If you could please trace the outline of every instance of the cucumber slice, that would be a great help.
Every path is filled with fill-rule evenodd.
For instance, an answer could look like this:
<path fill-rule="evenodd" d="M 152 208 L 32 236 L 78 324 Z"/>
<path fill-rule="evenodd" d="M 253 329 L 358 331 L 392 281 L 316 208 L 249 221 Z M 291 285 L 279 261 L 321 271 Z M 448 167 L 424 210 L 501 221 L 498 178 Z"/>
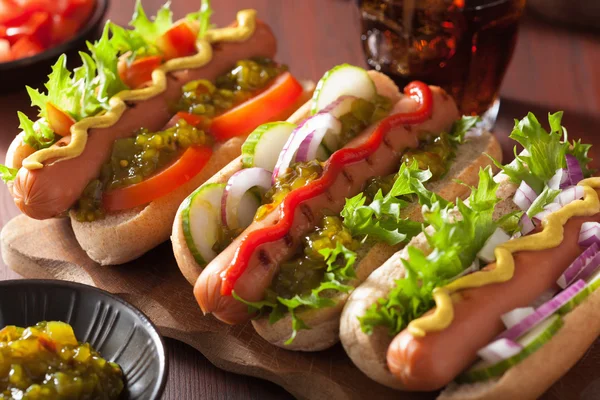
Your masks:
<path fill-rule="evenodd" d="M 244 228 L 249 226 L 253 220 L 256 212 L 261 205 L 261 198 L 257 196 L 251 191 L 247 191 L 242 197 L 238 206 L 237 214 L 240 227 Z"/>
<path fill-rule="evenodd" d="M 326 161 L 331 155 L 332 153 L 323 143 L 318 147 L 316 155 L 317 160 L 322 161 Z"/>
<path fill-rule="evenodd" d="M 336 118 L 340 118 L 343 115 L 350 113 L 352 109 L 352 105 L 356 98 L 357 97 L 346 97 L 327 112 Z M 322 143 L 326 150 L 332 153 L 340 148 L 341 141 L 340 139 L 340 135 L 329 130 L 324 137 Z"/>
<path fill-rule="evenodd" d="M 296 125 L 288 122 L 274 122 L 261 125 L 250 134 L 242 146 L 242 164 L 244 168 L 257 167 L 263 168 L 269 171 L 273 171 L 280 153 L 292 132 L 296 127 Z"/>
<path fill-rule="evenodd" d="M 376 86 L 369 76 L 366 70 L 358 67 L 347 64 L 343 64 L 337 66 L 325 73 L 325 74 L 318 83 L 313 95 L 311 109 L 311 115 L 316 113 L 330 104 L 341 96 L 345 95 L 349 95 L 362 98 L 366 100 L 373 101 L 377 94 Z"/>
<path fill-rule="evenodd" d="M 562 318 L 558 315 L 553 315 L 533 329 L 524 335 L 517 341 L 524 349 L 516 355 L 494 364 L 483 361 L 478 362 L 470 369 L 457 378 L 458 383 L 468 383 L 484 381 L 503 375 L 507 370 L 516 365 L 533 353 L 552 338 L 555 333 L 562 327 L 563 323 Z"/>
<path fill-rule="evenodd" d="M 182 215 L 182 223 L 185 240 L 187 245 L 199 266 L 204 266 L 214 258 L 217 254 L 212 249 L 218 238 L 218 232 L 221 227 L 220 217 L 221 199 L 226 185 L 224 183 L 204 184 L 184 200 Z"/>

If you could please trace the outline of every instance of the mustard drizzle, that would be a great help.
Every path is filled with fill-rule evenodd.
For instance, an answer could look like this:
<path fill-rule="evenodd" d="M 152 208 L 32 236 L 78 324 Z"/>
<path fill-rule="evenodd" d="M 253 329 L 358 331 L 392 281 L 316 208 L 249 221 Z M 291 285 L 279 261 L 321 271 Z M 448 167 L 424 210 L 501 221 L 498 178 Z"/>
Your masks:
<path fill-rule="evenodd" d="M 496 267 L 491 270 L 475 272 L 458 279 L 441 288 L 436 288 L 433 293 L 435 304 L 434 312 L 409 322 L 408 330 L 414 337 L 423 337 L 428 332 L 434 332 L 443 330 L 451 324 L 454 314 L 451 295 L 457 291 L 497 283 L 505 282 L 513 277 L 515 265 L 512 254 L 519 251 L 542 250 L 556 247 L 564 240 L 564 225 L 571 217 L 580 216 L 592 216 L 600 211 L 600 202 L 595 188 L 600 188 L 600 177 L 593 177 L 581 181 L 577 184 L 585 189 L 583 199 L 571 202 L 557 211 L 546 216 L 542 222 L 543 231 L 535 234 L 514 239 L 504 243 L 493 250 L 496 257 Z"/>
<path fill-rule="evenodd" d="M 123 90 L 112 97 L 109 101 L 110 110 L 102 114 L 82 119 L 70 127 L 71 139 L 69 144 L 63 147 L 53 146 L 49 148 L 39 150 L 27 157 L 23 162 L 23 167 L 32 170 L 44 168 L 43 161 L 57 158 L 61 161 L 77 157 L 82 153 L 85 148 L 88 137 L 88 130 L 94 128 L 106 128 L 115 124 L 127 108 L 126 102 L 147 100 L 165 91 L 167 86 L 166 74 L 172 71 L 184 69 L 199 68 L 209 63 L 212 58 L 212 48 L 211 43 L 224 41 L 241 42 L 248 40 L 254 33 L 256 26 L 256 10 L 249 9 L 238 11 L 237 18 L 238 26 L 210 30 L 206 32 L 203 38 L 199 38 L 196 43 L 197 54 L 190 56 L 169 60 L 152 72 L 152 85 L 144 88 L 132 90 Z"/>

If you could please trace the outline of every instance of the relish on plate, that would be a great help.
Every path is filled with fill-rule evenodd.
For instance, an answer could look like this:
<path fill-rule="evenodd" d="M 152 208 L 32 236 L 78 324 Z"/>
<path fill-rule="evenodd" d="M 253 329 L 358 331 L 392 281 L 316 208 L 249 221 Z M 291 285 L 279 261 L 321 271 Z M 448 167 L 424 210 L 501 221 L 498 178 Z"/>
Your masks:
<path fill-rule="evenodd" d="M 7 326 L 0 330 L 0 399 L 33 399 L 37 400 L 56 399 L 118 399 L 124 387 L 123 372 L 117 364 L 103 359 L 97 351 L 93 349 L 89 343 L 78 343 L 71 326 L 63 322 L 41 322 L 27 329 L 15 326 Z"/>

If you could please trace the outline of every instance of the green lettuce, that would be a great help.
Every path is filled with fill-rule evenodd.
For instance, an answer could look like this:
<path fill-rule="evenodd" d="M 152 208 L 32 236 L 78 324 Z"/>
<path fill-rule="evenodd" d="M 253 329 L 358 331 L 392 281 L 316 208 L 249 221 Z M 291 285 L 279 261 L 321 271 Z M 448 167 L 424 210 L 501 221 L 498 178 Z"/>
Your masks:
<path fill-rule="evenodd" d="M 4 165 L 0 164 L 0 180 L 1 178 L 4 183 L 10 182 L 8 181 L 13 181 L 16 177 L 18 170 L 13 168 L 10 168 Z"/>
<path fill-rule="evenodd" d="M 344 223 L 350 230 L 354 237 L 369 237 L 393 245 L 409 240 L 421 230 L 421 224 L 401 216 L 401 210 L 417 197 L 420 205 L 431 205 L 434 201 L 444 202 L 424 187 L 423 183 L 429 180 L 432 175 L 430 171 L 419 169 L 418 162 L 414 161 L 411 165 L 402 164 L 391 190 L 384 197 L 380 189 L 376 194 L 372 202 L 366 206 L 366 196 L 361 193 L 347 200 L 345 205 L 340 214 L 343 218 Z"/>
<path fill-rule="evenodd" d="M 475 127 L 477 123 L 481 121 L 480 117 L 476 116 L 462 116 L 461 119 L 454 122 L 450 133 L 450 137 L 455 143 L 462 144 L 464 140 L 466 133 Z"/>
<path fill-rule="evenodd" d="M 468 205 L 459 199 L 455 209 L 452 205 L 436 201 L 429 207 L 424 207 L 423 215 L 426 224 L 430 224 L 434 232 L 426 237 L 431 251 L 426 253 L 413 246 L 407 246 L 408 259 L 403 261 L 406 272 L 406 278 L 396 281 L 396 285 L 387 297 L 380 299 L 367 310 L 364 316 L 359 318 L 362 330 L 370 335 L 375 326 L 386 326 L 391 336 L 395 335 L 407 326 L 409 322 L 423 315 L 434 305 L 433 290 L 437 287 L 442 286 L 473 263 L 478 252 L 497 227 L 492 217 L 494 209 L 499 200 L 496 195 L 498 184 L 494 182 L 490 167 L 479 171 L 479 186 L 472 189 Z"/>

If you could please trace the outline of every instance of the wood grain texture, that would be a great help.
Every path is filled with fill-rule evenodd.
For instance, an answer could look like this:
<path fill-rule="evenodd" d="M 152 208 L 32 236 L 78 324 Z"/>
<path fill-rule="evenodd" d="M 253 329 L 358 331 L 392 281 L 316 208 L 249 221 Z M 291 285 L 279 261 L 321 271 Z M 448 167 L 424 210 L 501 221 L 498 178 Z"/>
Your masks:
<path fill-rule="evenodd" d="M 597 132 L 600 121 L 600 37 L 589 33 L 573 32 L 526 17 L 522 26 L 514 59 L 507 73 L 502 91 L 502 106 L 497 126 L 495 130 L 503 144 L 506 155 L 510 158 L 512 146 L 506 138 L 512 126 L 512 118 L 521 118 L 528 110 L 540 115 L 560 109 L 565 110 L 565 122 L 572 137 L 584 136 L 588 140 L 600 145 Z M 236 9 L 247 7 L 257 8 L 260 17 L 271 25 L 279 40 L 278 60 L 288 64 L 297 76 L 303 78 L 318 79 L 325 70 L 338 63 L 347 62 L 365 66 L 359 42 L 358 14 L 353 0 L 222 0 L 212 2 L 215 9 L 214 22 L 225 25 L 234 18 Z M 170 374 L 165 399 L 227 398 L 246 399 L 258 398 L 263 399 L 286 398 L 291 396 L 270 382 L 224 372 L 215 368 L 202 355 L 186 345 L 168 340 Z M 573 398 L 579 392 L 583 400 L 597 399 L 600 391 L 600 380 L 593 380 L 584 373 L 595 368 L 600 358 L 600 350 L 592 349 L 580 365 L 584 366 L 573 370 L 544 396 L 545 400 Z M 17 109 L 32 115 L 25 91 L 0 97 L 0 153 L 4 153 L 18 129 Z M 129 20 L 135 0 L 112 0 L 108 16 L 111 20 L 123 24 Z M 18 213 L 5 187 L 0 187 L 0 225 L 4 225 Z M 172 6 L 177 17 L 197 7 L 198 1 L 172 0 Z M 150 269 L 152 278 L 161 279 L 153 273 L 169 266 L 152 263 L 137 270 Z M 1 264 L 0 279 L 11 279 L 19 276 Z M 164 0 L 142 0 L 149 11 L 155 11 Z M 171 246 L 163 245 L 156 252 L 166 251 Z M 153 261 L 152 253 L 141 260 Z"/>

